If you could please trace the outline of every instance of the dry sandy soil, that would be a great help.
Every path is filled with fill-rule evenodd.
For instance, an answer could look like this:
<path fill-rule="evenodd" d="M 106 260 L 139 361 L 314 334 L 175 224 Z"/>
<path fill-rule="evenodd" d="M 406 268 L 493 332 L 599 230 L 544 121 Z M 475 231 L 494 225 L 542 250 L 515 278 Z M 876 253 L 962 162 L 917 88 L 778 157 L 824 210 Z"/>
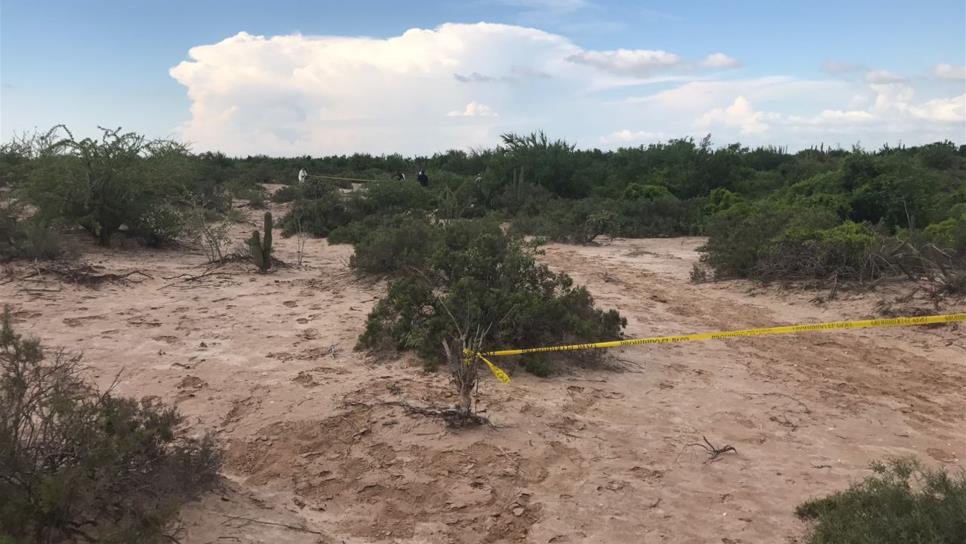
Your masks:
<path fill-rule="evenodd" d="M 229 265 L 202 279 L 184 280 L 205 270 L 205 258 L 198 250 L 86 249 L 85 259 L 106 272 L 142 271 L 152 277 L 91 289 L 56 281 L 18 280 L 0 284 L 0 300 L 13 306 L 19 331 L 42 337 L 47 346 L 83 353 L 93 379 L 105 387 L 121 369 L 120 394 L 158 397 L 179 407 L 194 432 L 214 431 L 226 450 L 223 488 L 184 509 L 181 543 L 270 542 L 440 542 L 679 542 L 766 543 L 799 541 L 805 529 L 792 512 L 805 499 L 837 490 L 869 474 L 868 462 L 887 456 L 914 454 L 934 466 L 962 467 L 966 462 L 966 345 L 962 325 L 817 333 L 622 349 L 612 353 L 624 370 L 581 369 L 546 380 L 516 372 L 509 386 L 488 377 L 481 388 L 479 405 L 496 426 L 454 432 L 430 417 L 408 414 L 398 403 L 440 407 L 454 402 L 444 375 L 424 373 L 408 355 L 393 360 L 353 350 L 367 313 L 386 285 L 354 277 L 347 265 L 352 248 L 309 239 L 304 265 L 261 276 L 242 264 Z M 593 247 L 549 245 L 542 259 L 588 286 L 600 306 L 618 308 L 628 319 L 627 335 L 633 337 L 870 317 L 877 295 L 844 294 L 829 304 L 812 303 L 815 292 L 758 288 L 739 282 L 693 285 L 687 279 L 701 239 L 612 240 Z M 698 445 L 703 439 L 737 449 L 712 461 Z M 276 238 L 280 259 L 295 262 L 295 240 Z M 251 227 L 238 226 L 235 235 L 240 240 Z M 29 267 L 6 271 L 23 277 Z M 943 310 L 965 311 L 961 302 Z"/>

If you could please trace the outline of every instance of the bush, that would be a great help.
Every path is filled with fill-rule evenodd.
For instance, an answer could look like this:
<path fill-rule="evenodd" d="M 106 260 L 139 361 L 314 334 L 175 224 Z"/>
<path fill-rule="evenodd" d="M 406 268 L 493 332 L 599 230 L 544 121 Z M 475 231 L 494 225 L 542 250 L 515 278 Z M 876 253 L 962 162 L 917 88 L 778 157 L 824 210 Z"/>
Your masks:
<path fill-rule="evenodd" d="M 872 257 L 872 251 L 876 241 L 876 234 L 869 227 L 846 221 L 841 225 L 828 229 L 790 228 L 767 244 L 757 258 L 753 274 L 755 278 L 767 281 L 774 280 L 824 279 L 829 278 L 860 280 L 874 279 L 879 271 Z"/>
<path fill-rule="evenodd" d="M 774 201 L 766 201 L 753 204 L 738 203 L 715 215 L 712 219 L 708 228 L 709 235 L 702 258 L 714 271 L 715 278 L 738 277 L 755 277 L 761 260 L 766 253 L 773 250 L 773 241 L 789 228 L 804 232 L 810 230 L 830 228 L 839 223 L 838 218 L 833 212 L 823 209 L 793 206 Z"/>
<path fill-rule="evenodd" d="M 185 232 L 185 218 L 181 210 L 170 204 L 165 204 L 144 212 L 134 223 L 128 232 L 141 239 L 146 246 L 157 248 L 172 244 Z"/>
<path fill-rule="evenodd" d="M 179 427 L 181 419 L 176 410 L 151 402 L 113 396 L 111 391 L 97 392 L 80 378 L 79 358 L 58 353 L 47 359 L 38 341 L 24 339 L 12 332 L 9 308 L 3 315 L 0 331 L 0 497 L 0 542 L 166 542 L 165 532 L 183 504 L 215 484 L 220 458 L 211 438 L 189 439 Z"/>
<path fill-rule="evenodd" d="M 477 220 L 463 220 L 436 227 L 438 234 L 431 238 L 435 247 L 420 273 L 407 273 L 390 283 L 387 296 L 378 302 L 368 318 L 365 330 L 359 341 L 360 347 L 414 350 L 432 367 L 439 363 L 443 339 L 458 336 L 457 330 L 489 330 L 482 347 L 489 349 L 573 342 L 589 342 L 619 338 L 626 321 L 615 310 L 603 311 L 596 308 L 587 289 L 575 285 L 568 275 L 554 273 L 535 260 L 531 249 L 501 231 L 497 223 Z"/>
<path fill-rule="evenodd" d="M 148 141 L 141 135 L 102 128 L 103 134 L 100 140 L 89 138 L 77 140 L 67 131 L 67 137 L 54 142 L 36 159 L 24 191 L 28 201 L 37 207 L 40 218 L 48 222 L 62 222 L 83 227 L 102 245 L 109 246 L 112 236 L 124 226 L 154 241 L 160 241 L 174 230 L 175 215 L 158 216 L 158 210 L 171 206 L 194 181 L 194 163 L 183 146 L 174 142 L 161 140 Z"/>
<path fill-rule="evenodd" d="M 333 192 L 324 197 L 310 200 L 298 200 L 293 203 L 289 211 L 280 222 L 283 236 L 287 237 L 295 234 L 300 231 L 318 237 L 326 237 L 334 229 L 348 224 L 353 217 L 345 198 L 341 194 Z"/>
<path fill-rule="evenodd" d="M 366 184 L 365 190 L 355 195 L 356 199 L 354 203 L 358 215 L 385 214 L 399 213 L 409 211 L 427 211 L 433 209 L 433 197 L 432 193 L 413 180 L 405 181 L 377 181 Z"/>
<path fill-rule="evenodd" d="M 952 217 L 937 223 L 927 226 L 925 230 L 926 235 L 930 241 L 939 247 L 947 251 L 956 253 L 962 256 L 966 256 L 966 205 L 959 205 L 955 211 L 962 210 L 958 217 Z"/>
<path fill-rule="evenodd" d="M 665 187 L 660 185 L 632 183 L 625 188 L 624 194 L 624 198 L 628 200 L 654 200 L 660 198 L 674 198 L 674 195 Z"/>
<path fill-rule="evenodd" d="M 22 219 L 23 212 L 18 205 L 0 205 L 0 262 L 4 262 L 19 259 L 42 260 L 54 260 L 65 257 L 65 251 L 61 243 L 57 232 L 35 219 Z"/>
<path fill-rule="evenodd" d="M 879 543 L 902 544 L 961 544 L 966 534 L 966 471 L 952 476 L 942 469 L 928 470 L 912 459 L 898 459 L 883 463 L 872 463 L 874 475 L 842 492 L 823 498 L 808 501 L 797 507 L 796 514 L 813 525 L 805 541 L 810 544 L 868 544 Z"/>
<path fill-rule="evenodd" d="M 355 245 L 355 252 L 350 261 L 350 265 L 360 272 L 371 274 L 390 274 L 414 268 L 424 268 L 436 244 L 436 238 L 441 230 L 433 227 L 424 218 L 402 217 L 390 224 L 386 224 L 365 234 Z"/>
<path fill-rule="evenodd" d="M 322 180 L 313 179 L 297 185 L 290 185 L 282 187 L 275 192 L 272 196 L 272 201 L 278 203 L 291 202 L 297 200 L 326 198 L 336 191 L 336 187 L 333 183 Z"/>

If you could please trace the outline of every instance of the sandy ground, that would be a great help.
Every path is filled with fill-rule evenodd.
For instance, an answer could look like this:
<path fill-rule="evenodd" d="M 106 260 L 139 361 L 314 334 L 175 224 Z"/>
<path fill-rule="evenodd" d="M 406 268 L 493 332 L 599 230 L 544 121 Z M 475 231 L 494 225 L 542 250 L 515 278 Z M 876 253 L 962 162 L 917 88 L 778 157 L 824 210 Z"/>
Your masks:
<path fill-rule="evenodd" d="M 423 373 L 409 356 L 387 361 L 353 349 L 369 309 L 384 290 L 384 283 L 356 279 L 347 266 L 352 248 L 309 239 L 304 265 L 262 276 L 237 263 L 195 282 L 176 275 L 203 273 L 206 258 L 197 250 L 87 249 L 85 259 L 109 272 L 144 271 L 151 279 L 93 289 L 46 281 L 11 281 L 0 285 L 0 300 L 13 306 L 19 330 L 42 338 L 48 347 L 83 353 L 92 377 L 103 387 L 123 368 L 118 391 L 125 395 L 156 396 L 179 407 L 194 432 L 214 431 L 226 450 L 224 488 L 185 508 L 181 543 L 265 542 L 424 543 L 708 542 L 739 543 L 797 542 L 805 529 L 792 513 L 800 501 L 842 488 L 867 474 L 870 460 L 914 453 L 931 465 L 966 465 L 966 343 L 963 325 L 814 333 L 614 350 L 625 371 L 583 369 L 547 380 L 517 372 L 509 386 L 488 378 L 481 388 L 480 405 L 497 427 L 449 432 L 439 421 L 407 413 L 395 403 L 442 406 L 454 401 L 444 375 Z M 644 336 L 870 317 L 877 296 L 846 294 L 826 305 L 809 301 L 817 293 L 759 288 L 740 282 L 693 285 L 687 279 L 701 239 L 612 240 L 595 247 L 549 245 L 542 259 L 588 286 L 601 306 L 618 308 L 628 319 L 627 336 Z M 713 461 L 695 444 L 703 439 L 737 449 Z M 295 240 L 276 237 L 279 258 L 295 263 Z M 252 227 L 238 226 L 237 240 Z M 964 311 L 962 303 L 944 310 Z"/>

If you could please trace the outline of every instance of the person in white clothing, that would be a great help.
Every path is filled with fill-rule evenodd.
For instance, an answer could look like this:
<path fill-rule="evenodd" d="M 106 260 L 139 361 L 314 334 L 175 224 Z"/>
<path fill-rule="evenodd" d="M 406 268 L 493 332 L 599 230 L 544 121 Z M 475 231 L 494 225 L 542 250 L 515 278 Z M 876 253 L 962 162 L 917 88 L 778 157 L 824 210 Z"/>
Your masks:
<path fill-rule="evenodd" d="M 307 173 L 305 169 L 301 169 L 298 173 L 298 181 L 300 184 L 305 182 L 307 175 Z"/>

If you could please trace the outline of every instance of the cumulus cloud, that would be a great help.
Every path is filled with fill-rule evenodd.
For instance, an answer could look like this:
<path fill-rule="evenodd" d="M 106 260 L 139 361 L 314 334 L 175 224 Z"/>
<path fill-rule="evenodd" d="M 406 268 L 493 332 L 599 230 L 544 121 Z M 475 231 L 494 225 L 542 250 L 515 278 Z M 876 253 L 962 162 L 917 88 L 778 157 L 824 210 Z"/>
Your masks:
<path fill-rule="evenodd" d="M 639 131 L 633 131 L 629 129 L 622 129 L 600 137 L 600 143 L 608 145 L 621 144 L 627 144 L 647 142 L 655 142 L 667 138 L 664 134 L 659 132 Z"/>
<path fill-rule="evenodd" d="M 946 99 L 934 99 L 919 105 L 914 105 L 909 108 L 910 113 L 917 118 L 935 122 L 952 123 L 962 123 L 966 122 L 966 94 Z"/>
<path fill-rule="evenodd" d="M 481 23 L 477 24 L 445 24 L 433 29 L 413 29 L 389 38 L 285 35 L 255 36 L 243 32 L 216 43 L 191 48 L 185 61 L 170 69 L 171 76 L 186 88 L 192 117 L 180 129 L 180 137 L 194 144 L 196 150 L 218 149 L 235 154 L 321 155 L 360 152 L 430 153 L 437 150 L 495 145 L 501 133 L 542 130 L 585 146 L 613 146 L 714 132 L 716 140 L 808 146 L 832 133 L 839 134 L 845 144 L 860 140 L 870 145 L 900 139 L 908 144 L 939 139 L 963 140 L 964 96 L 942 96 L 941 89 L 925 90 L 888 72 L 871 75 L 868 82 L 855 78 L 802 79 L 785 75 L 738 79 L 694 72 L 711 59 L 722 68 L 729 64 L 727 55 L 714 53 L 701 61 L 688 61 L 671 52 L 644 49 L 586 50 L 561 35 L 521 26 Z M 653 127 L 654 133 L 629 127 Z"/>
<path fill-rule="evenodd" d="M 193 117 L 181 128 L 182 136 L 200 148 L 221 148 L 243 153 L 340 153 L 360 150 L 418 152 L 464 146 L 487 145 L 496 141 L 501 129 L 485 121 L 480 109 L 472 111 L 480 124 L 468 123 L 446 115 L 449 110 L 465 111 L 469 103 L 485 104 L 492 111 L 503 111 L 502 104 L 520 104 L 513 109 L 521 119 L 531 116 L 540 119 L 562 109 L 558 103 L 594 79 L 590 68 L 582 68 L 564 60 L 581 50 L 564 37 L 525 27 L 480 23 L 472 25 L 446 24 L 432 30 L 414 29 L 388 39 L 301 36 L 293 35 L 266 37 L 241 33 L 217 43 L 191 48 L 188 59 L 170 70 L 171 76 L 187 88 Z M 516 81 L 513 86 L 467 85 L 465 82 Z"/>
<path fill-rule="evenodd" d="M 750 102 L 743 96 L 738 96 L 730 106 L 715 108 L 705 113 L 698 122 L 699 126 L 706 127 L 712 127 L 719 125 L 738 127 L 741 134 L 747 135 L 761 133 L 767 131 L 769 127 L 764 121 L 774 115 L 754 110 Z"/>
<path fill-rule="evenodd" d="M 489 106 L 474 101 L 466 104 L 465 108 L 461 110 L 454 110 L 447 113 L 447 116 L 452 117 L 495 117 L 498 115 Z"/>
<path fill-rule="evenodd" d="M 933 69 L 933 74 L 941 79 L 956 80 L 966 80 L 966 66 L 960 66 L 948 64 L 937 64 Z"/>
<path fill-rule="evenodd" d="M 723 53 L 717 52 L 709 55 L 701 61 L 700 66 L 707 68 L 724 69 L 736 68 L 742 65 L 737 59 Z"/>
<path fill-rule="evenodd" d="M 571 55 L 566 59 L 574 63 L 586 65 L 608 72 L 619 75 L 638 76 L 646 76 L 658 70 L 676 66 L 681 63 L 681 59 L 678 55 L 661 50 L 638 50 L 619 49 L 608 51 L 584 51 Z"/>

